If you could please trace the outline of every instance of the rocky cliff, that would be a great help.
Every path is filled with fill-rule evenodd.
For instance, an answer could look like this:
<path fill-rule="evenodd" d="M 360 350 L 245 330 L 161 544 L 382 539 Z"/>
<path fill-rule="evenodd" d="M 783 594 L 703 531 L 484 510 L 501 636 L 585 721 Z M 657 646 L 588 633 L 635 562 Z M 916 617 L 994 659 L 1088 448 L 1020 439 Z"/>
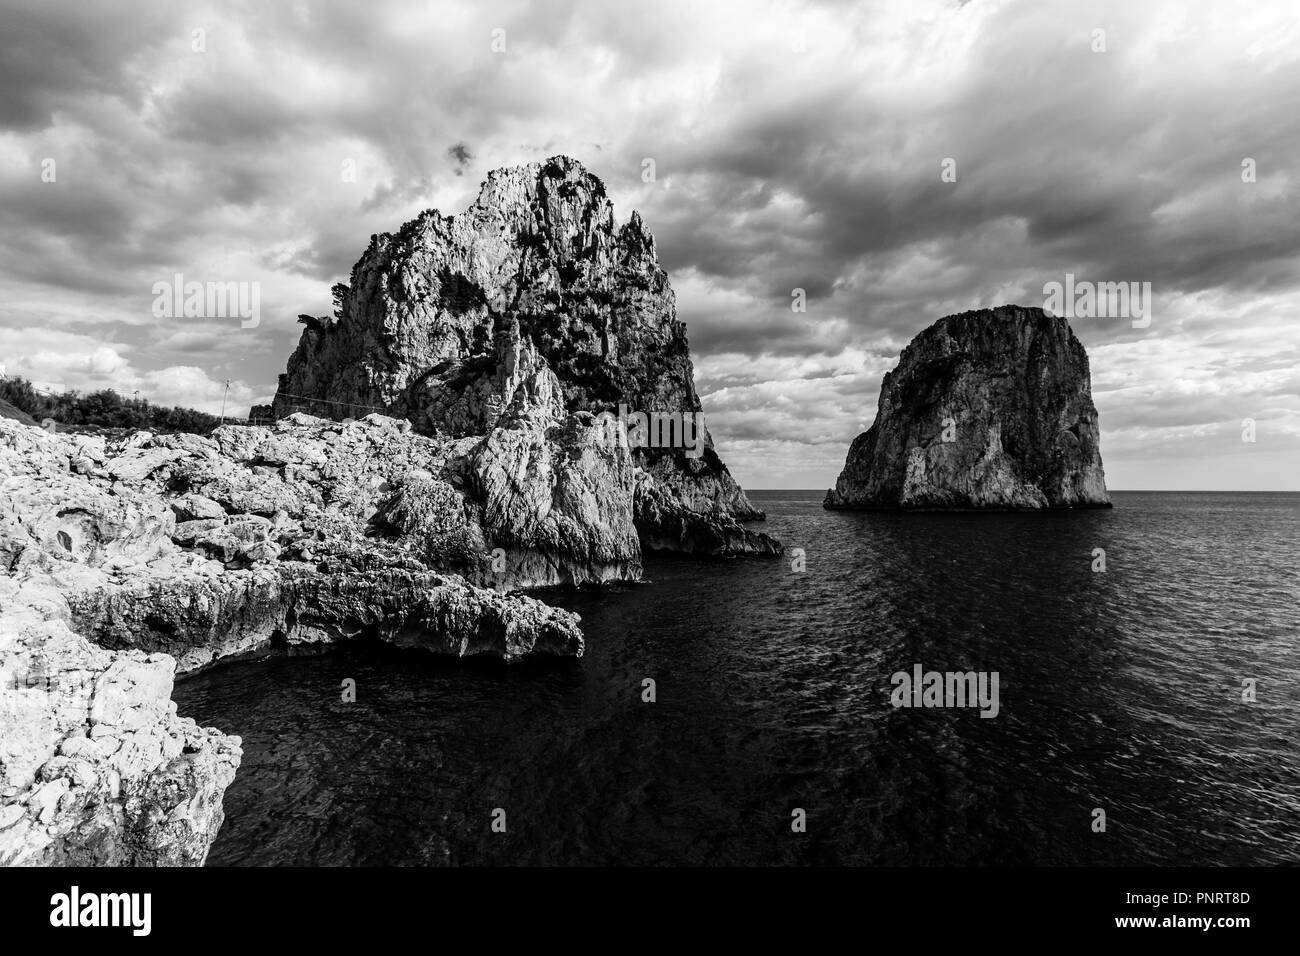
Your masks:
<path fill-rule="evenodd" d="M 179 718 L 170 698 L 173 676 L 232 654 L 268 647 L 369 639 L 451 655 L 578 657 L 585 649 L 577 616 L 511 591 L 521 583 L 549 575 L 582 580 L 636 575 L 641 561 L 631 510 L 632 464 L 627 446 L 596 444 L 580 417 L 542 437 L 536 407 L 520 404 L 515 423 L 482 439 L 430 438 L 382 415 L 344 424 L 297 414 L 268 428 L 225 425 L 210 436 L 135 434 L 123 439 L 57 434 L 0 418 L 0 863 L 113 864 L 201 864 L 222 820 L 221 802 L 241 757 L 239 740 Z"/>
<path fill-rule="evenodd" d="M 898 364 L 883 380 L 875 423 L 852 443 L 843 472 L 824 500 L 826 508 L 1015 509 L 1110 507 L 1100 455 L 1097 413 L 1091 397 L 1088 357 L 1066 321 L 1034 308 L 1005 306 L 945 317 L 919 334 L 902 352 Z"/>
<path fill-rule="evenodd" d="M 571 158 L 555 157 L 548 161 L 492 172 L 471 207 L 454 217 L 428 210 L 393 234 L 375 235 L 345 284 L 335 286 L 336 312 L 331 318 L 300 317 L 305 329 L 281 379 L 271 412 L 279 418 L 300 410 L 341 420 L 376 410 L 408 420 L 424 435 L 479 439 L 517 430 L 521 406 L 533 409 L 531 447 L 542 455 L 552 434 L 589 430 L 593 421 L 625 411 L 699 423 L 700 447 L 690 454 L 680 427 L 639 431 L 623 438 L 633 456 L 630 480 L 610 490 L 606 504 L 631 511 L 642 546 L 707 554 L 780 553 L 777 542 L 739 523 L 761 518 L 715 452 L 695 389 L 685 327 L 676 317 L 674 294 L 657 258 L 653 237 L 637 213 L 618 226 L 602 183 Z M 492 451 L 520 457 L 514 440 L 509 450 Z"/>

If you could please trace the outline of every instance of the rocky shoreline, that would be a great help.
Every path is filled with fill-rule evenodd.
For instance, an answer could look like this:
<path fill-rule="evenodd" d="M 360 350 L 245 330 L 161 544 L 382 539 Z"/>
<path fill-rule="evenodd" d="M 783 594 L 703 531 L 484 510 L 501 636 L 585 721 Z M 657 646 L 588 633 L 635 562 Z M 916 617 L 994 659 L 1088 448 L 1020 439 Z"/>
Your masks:
<path fill-rule="evenodd" d="M 139 433 L 120 440 L 49 432 L 6 419 L 0 421 L 0 697 L 6 727 L 0 742 L 0 864 L 201 864 L 222 821 L 221 798 L 241 760 L 240 740 L 177 717 L 170 697 L 174 677 L 228 656 L 269 647 L 368 639 L 455 656 L 487 654 L 509 661 L 531 655 L 581 656 L 584 646 L 577 616 L 513 591 L 565 575 L 568 579 L 639 578 L 640 562 L 630 524 L 611 543 L 597 526 L 566 538 L 539 536 L 555 548 L 541 564 L 520 550 L 485 549 L 483 508 L 453 485 L 459 475 L 480 473 L 458 456 L 465 448 L 412 434 L 408 424 L 379 416 L 344 424 L 295 416 L 268 429 L 226 425 L 209 437 Z M 618 541 L 628 542 L 627 558 L 618 565 Z"/>
<path fill-rule="evenodd" d="M 345 286 L 336 287 L 336 317 L 309 318 L 265 425 L 224 425 L 206 436 L 139 432 L 118 438 L 53 432 L 0 416 L 0 694 L 7 727 L 0 743 L 0 864 L 201 865 L 222 821 L 222 797 L 241 760 L 241 740 L 176 717 L 173 678 L 228 657 L 263 649 L 365 640 L 456 656 L 581 658 L 585 644 L 577 616 L 519 592 L 528 589 L 640 580 L 643 549 L 709 556 L 780 555 L 781 543 L 744 525 L 761 519 L 718 456 L 700 410 L 685 333 L 651 236 L 637 215 L 617 229 L 602 184 L 570 159 L 492 173 L 473 207 L 456 217 L 427 212 L 394 234 L 375 237 Z M 669 430 L 640 434 L 611 413 L 630 406 Z M 293 410 L 304 401 L 323 418 Z"/>

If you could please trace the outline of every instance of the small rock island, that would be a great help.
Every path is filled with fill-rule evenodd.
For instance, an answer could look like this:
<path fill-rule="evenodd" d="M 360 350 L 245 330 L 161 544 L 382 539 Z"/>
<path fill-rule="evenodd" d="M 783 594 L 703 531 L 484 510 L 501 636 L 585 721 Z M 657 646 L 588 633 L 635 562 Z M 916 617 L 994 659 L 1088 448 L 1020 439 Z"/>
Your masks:
<path fill-rule="evenodd" d="M 851 443 L 844 469 L 823 502 L 826 509 L 973 510 L 1018 510 L 1110 507 L 1099 448 L 1098 414 L 1092 400 L 1088 356 L 1066 321 L 1037 308 L 1007 305 L 948 316 L 918 334 L 902 352 L 897 366 L 883 379 L 875 423 Z"/>

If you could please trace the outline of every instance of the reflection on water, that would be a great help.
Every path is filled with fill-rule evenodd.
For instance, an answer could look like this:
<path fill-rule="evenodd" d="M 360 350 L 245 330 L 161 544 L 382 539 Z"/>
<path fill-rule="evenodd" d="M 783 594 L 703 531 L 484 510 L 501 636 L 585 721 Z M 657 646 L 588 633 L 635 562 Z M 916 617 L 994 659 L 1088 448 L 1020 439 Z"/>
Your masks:
<path fill-rule="evenodd" d="M 226 797 L 227 820 L 208 860 L 212 864 L 688 863 L 693 864 L 1264 864 L 1300 861 L 1300 495 L 1116 493 L 1114 510 L 1071 513 L 919 515 L 824 512 L 817 492 L 758 492 L 771 533 L 806 551 L 807 572 L 791 573 L 789 561 L 650 559 L 645 585 L 546 597 L 582 614 L 589 650 L 583 661 L 511 666 L 446 662 L 421 654 L 359 645 L 316 656 L 229 663 L 177 685 L 181 713 L 244 737 L 245 762 Z M 919 663 L 927 670 L 998 671 L 1001 713 L 989 720 L 970 709 L 892 709 L 890 675 Z M 358 702 L 343 704 L 338 687 L 347 676 L 357 680 Z M 790 832 L 794 808 L 807 810 L 807 833 Z M 1257 703 L 1241 702 L 1242 679 L 1256 679 Z M 491 813 L 506 809 L 507 833 L 490 832 Z M 1094 548 L 1105 549 L 1107 572 L 1092 572 Z M 1091 830 L 1095 808 L 1106 810 L 1106 833 Z M 640 699 L 646 677 L 656 680 L 656 702 Z"/>

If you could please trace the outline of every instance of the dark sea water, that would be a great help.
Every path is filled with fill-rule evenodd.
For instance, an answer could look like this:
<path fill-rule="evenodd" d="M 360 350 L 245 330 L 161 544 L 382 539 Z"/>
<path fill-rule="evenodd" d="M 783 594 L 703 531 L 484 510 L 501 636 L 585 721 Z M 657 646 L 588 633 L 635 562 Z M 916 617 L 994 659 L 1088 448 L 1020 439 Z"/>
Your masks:
<path fill-rule="evenodd" d="M 649 559 L 645 585 L 545 597 L 582 614 L 589 651 L 579 662 L 465 664 L 370 645 L 224 664 L 177 684 L 180 713 L 244 738 L 245 761 L 225 798 L 226 820 L 208 864 L 1272 864 L 1300 862 L 1300 494 L 1114 493 L 1114 510 L 1039 514 L 894 514 L 825 512 L 818 492 L 757 492 L 770 532 L 806 552 L 806 573 L 793 573 L 785 560 Z M 891 673 L 925 669 L 998 671 L 1000 714 L 987 720 L 974 709 L 896 709 L 890 705 Z M 791 832 L 793 809 L 807 811 L 807 833 Z M 356 679 L 358 700 L 340 701 L 343 679 Z M 1243 678 L 1256 680 L 1256 703 L 1242 703 Z M 491 832 L 493 809 L 506 810 L 506 833 Z M 1093 548 L 1105 549 L 1107 572 L 1093 573 Z M 642 702 L 642 680 L 655 680 L 657 701 Z M 1106 832 L 1093 832 L 1094 808 L 1106 811 Z"/>

